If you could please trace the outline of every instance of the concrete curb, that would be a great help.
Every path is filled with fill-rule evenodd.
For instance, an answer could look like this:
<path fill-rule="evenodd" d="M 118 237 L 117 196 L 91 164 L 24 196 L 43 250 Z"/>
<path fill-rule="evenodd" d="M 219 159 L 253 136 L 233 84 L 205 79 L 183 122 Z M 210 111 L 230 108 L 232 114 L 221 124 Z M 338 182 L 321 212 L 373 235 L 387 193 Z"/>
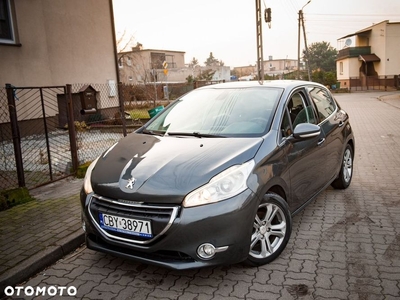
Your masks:
<path fill-rule="evenodd" d="M 83 230 L 79 229 L 61 240 L 56 242 L 54 246 L 50 246 L 43 250 L 33 255 L 13 268 L 8 270 L 0 276 L 0 297 L 4 297 L 4 289 L 8 286 L 14 286 L 23 282 L 44 269 L 71 252 L 83 244 L 85 239 Z"/>

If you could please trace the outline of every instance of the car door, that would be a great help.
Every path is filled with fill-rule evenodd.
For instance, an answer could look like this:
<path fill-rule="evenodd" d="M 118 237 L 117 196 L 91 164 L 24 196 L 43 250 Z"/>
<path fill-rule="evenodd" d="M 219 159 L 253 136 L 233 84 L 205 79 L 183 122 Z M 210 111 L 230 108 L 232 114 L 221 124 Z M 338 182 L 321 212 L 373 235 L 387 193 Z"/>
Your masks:
<path fill-rule="evenodd" d="M 317 120 L 314 107 L 309 100 L 305 89 L 301 89 L 293 92 L 288 99 L 282 120 L 281 127 L 281 141 L 280 146 L 286 154 L 290 176 L 290 186 L 291 200 L 289 205 L 292 212 L 297 209 L 325 186 L 325 180 L 324 173 L 326 164 L 325 155 L 325 145 L 324 147 L 325 135 L 321 127 L 320 136 L 297 139 L 293 137 L 293 131 L 296 126 L 301 123 L 308 123 L 317 124 Z"/>
<path fill-rule="evenodd" d="M 307 89 L 311 98 L 315 105 L 318 116 L 318 122 L 325 133 L 325 142 L 326 146 L 325 153 L 325 165 L 326 163 L 325 181 L 328 182 L 334 179 L 337 174 L 337 170 L 340 168 L 342 161 L 342 155 L 344 139 L 343 136 L 344 125 L 347 120 L 347 115 L 339 108 L 328 90 L 322 87 L 309 85 Z"/>

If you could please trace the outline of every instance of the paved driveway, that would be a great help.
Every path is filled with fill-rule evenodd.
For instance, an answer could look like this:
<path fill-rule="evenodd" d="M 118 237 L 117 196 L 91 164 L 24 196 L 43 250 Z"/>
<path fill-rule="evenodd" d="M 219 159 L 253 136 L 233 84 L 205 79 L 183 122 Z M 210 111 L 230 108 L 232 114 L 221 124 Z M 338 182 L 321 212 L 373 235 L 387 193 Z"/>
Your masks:
<path fill-rule="evenodd" d="M 301 213 L 294 217 L 293 233 L 287 248 L 279 258 L 269 265 L 256 268 L 251 268 L 240 264 L 186 271 L 175 271 L 131 262 L 107 255 L 91 251 L 82 247 L 22 285 L 27 286 L 76 286 L 78 298 L 93 299 L 305 299 L 400 299 L 400 109 L 376 98 L 385 92 L 341 94 L 336 96 L 343 108 L 349 112 L 356 137 L 355 164 L 353 182 L 346 191 L 327 189 Z"/>

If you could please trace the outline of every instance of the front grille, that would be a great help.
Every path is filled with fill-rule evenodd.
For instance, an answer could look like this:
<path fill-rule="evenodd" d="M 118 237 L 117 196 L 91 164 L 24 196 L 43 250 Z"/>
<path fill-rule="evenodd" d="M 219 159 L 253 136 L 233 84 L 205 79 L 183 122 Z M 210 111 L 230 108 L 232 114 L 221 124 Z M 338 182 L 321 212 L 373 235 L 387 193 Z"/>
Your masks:
<path fill-rule="evenodd" d="M 89 213 L 92 220 L 98 229 L 108 237 L 113 239 L 131 243 L 142 244 L 147 244 L 152 242 L 157 239 L 169 229 L 178 214 L 179 206 L 165 206 L 144 204 L 135 202 L 124 201 L 124 202 L 111 199 L 96 195 L 91 197 L 89 204 Z M 104 214 L 121 217 L 122 218 L 132 219 L 150 222 L 152 231 L 152 237 L 135 235 L 129 234 L 124 231 L 118 231 L 110 230 L 101 226 L 100 214 Z"/>

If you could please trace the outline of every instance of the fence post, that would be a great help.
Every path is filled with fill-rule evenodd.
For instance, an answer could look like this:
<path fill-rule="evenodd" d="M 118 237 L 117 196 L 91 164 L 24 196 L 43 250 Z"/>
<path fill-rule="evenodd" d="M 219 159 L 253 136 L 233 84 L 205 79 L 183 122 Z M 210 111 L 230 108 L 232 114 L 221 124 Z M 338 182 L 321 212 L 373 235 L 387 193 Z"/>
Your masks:
<path fill-rule="evenodd" d="M 385 88 L 385 91 L 387 91 L 387 77 L 385 74 L 384 78 L 385 86 L 384 84 Z"/>
<path fill-rule="evenodd" d="M 25 181 L 23 165 L 20 136 L 19 132 L 17 116 L 16 107 L 13 88 L 11 84 L 6 84 L 6 87 L 8 103 L 9 112 L 12 135 L 16 165 L 17 171 L 18 183 L 19 187 L 25 187 Z"/>
<path fill-rule="evenodd" d="M 122 125 L 124 138 L 127 134 L 126 126 L 125 113 L 125 103 L 122 86 L 122 82 L 119 82 L 118 85 L 118 94 L 120 113 Z"/>
<path fill-rule="evenodd" d="M 72 163 L 72 173 L 76 174 L 78 167 L 78 156 L 77 151 L 76 134 L 74 120 L 74 115 L 72 97 L 72 88 L 71 84 L 67 84 L 66 87 L 67 106 L 68 128 L 70 144 Z"/>

